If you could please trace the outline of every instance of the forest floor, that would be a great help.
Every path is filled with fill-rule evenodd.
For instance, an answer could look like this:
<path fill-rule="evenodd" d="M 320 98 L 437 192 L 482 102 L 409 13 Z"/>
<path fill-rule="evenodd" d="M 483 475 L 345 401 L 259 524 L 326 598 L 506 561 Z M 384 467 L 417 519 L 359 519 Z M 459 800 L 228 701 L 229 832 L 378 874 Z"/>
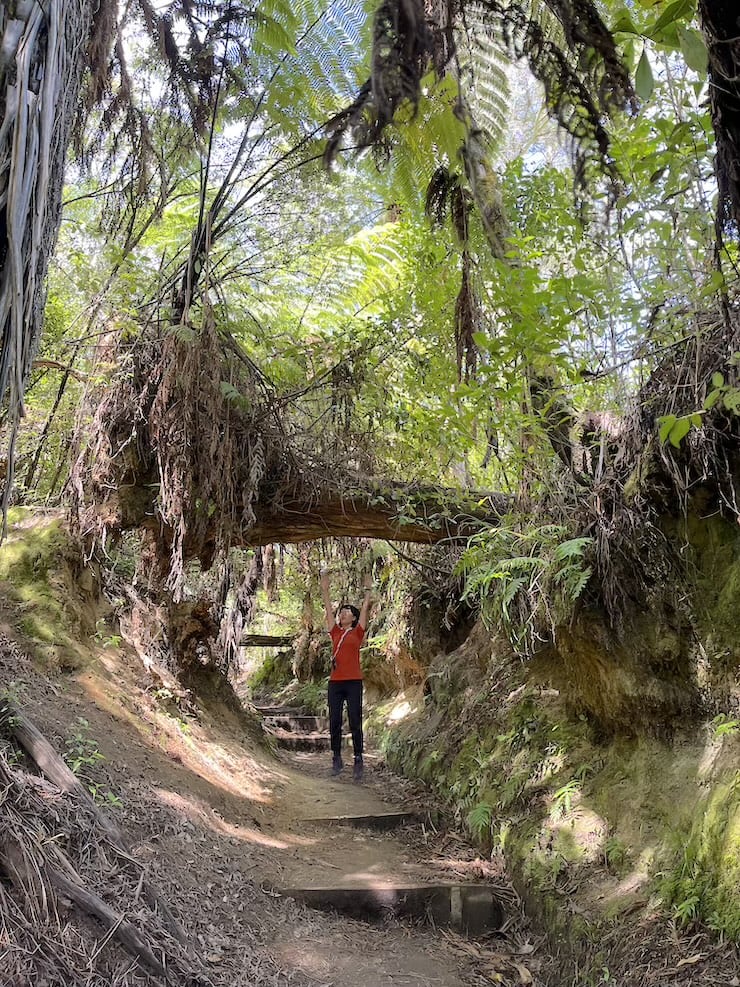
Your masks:
<path fill-rule="evenodd" d="M 241 721 L 224 707 L 194 706 L 185 714 L 152 686 L 138 659 L 123 648 L 94 646 L 84 668 L 48 675 L 41 673 L 28 655 L 11 607 L 0 605 L 0 683 L 58 751 L 83 757 L 83 773 L 126 836 L 134 858 L 146 864 L 150 880 L 171 905 L 189 935 L 214 985 L 310 984 L 337 987 L 393 987 L 536 983 L 537 951 L 499 865 L 483 860 L 460 836 L 420 824 L 382 833 L 314 823 L 309 819 L 335 814 L 363 814 L 423 806 L 423 795 L 393 775 L 370 753 L 363 784 L 329 777 L 329 755 L 274 753 L 246 735 Z M 312 910 L 274 891 L 304 881 L 316 886 L 349 879 L 393 881 L 435 877 L 442 881 L 481 880 L 497 885 L 511 906 L 507 931 L 477 940 L 407 919 L 390 919 L 368 923 L 335 913 Z"/>
<path fill-rule="evenodd" d="M 260 742 L 256 722 L 246 729 L 243 720 L 221 705 L 177 706 L 166 688 L 156 688 L 137 656 L 114 639 L 103 643 L 97 634 L 81 644 L 75 668 L 42 667 L 33 642 L 22 633 L 24 613 L 0 587 L 0 687 L 58 749 L 81 761 L 80 773 L 125 834 L 132 857 L 146 868 L 148 879 L 176 913 L 197 956 L 198 978 L 186 982 L 211 987 L 417 987 L 481 987 L 487 985 L 670 987 L 711 984 L 717 987 L 740 987 L 740 961 L 736 947 L 702 931 L 679 931 L 655 909 L 612 923 L 568 958 L 569 947 L 535 936 L 497 859 L 485 859 L 455 831 L 416 823 L 396 832 L 377 833 L 311 822 L 313 817 L 429 807 L 429 794 L 393 774 L 371 753 L 363 785 L 329 777 L 329 755 L 275 753 Z M 481 881 L 494 886 L 507 906 L 504 930 L 476 940 L 406 919 L 362 922 L 337 913 L 314 911 L 274 891 L 298 882 L 323 885 L 346 880 L 413 880 L 421 875 L 426 880 Z M 124 970 L 123 978 L 89 982 L 151 985 L 148 975 L 130 970 L 130 958 L 88 920 L 79 924 L 81 934 L 98 937 L 97 963 L 110 954 L 109 970 Z M 4 939 L 0 933 L 0 987 L 67 987 L 68 981 L 3 978 Z M 121 899 L 112 903 L 134 920 L 137 909 Z"/>

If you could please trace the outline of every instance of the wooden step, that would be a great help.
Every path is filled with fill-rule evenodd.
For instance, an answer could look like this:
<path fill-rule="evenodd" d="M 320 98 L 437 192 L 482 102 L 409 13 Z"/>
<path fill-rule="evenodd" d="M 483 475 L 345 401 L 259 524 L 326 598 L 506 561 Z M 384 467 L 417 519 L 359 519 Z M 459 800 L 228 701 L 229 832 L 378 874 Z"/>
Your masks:
<path fill-rule="evenodd" d="M 412 811 L 390 811 L 360 815 L 346 815 L 306 818 L 305 822 L 315 824 L 335 825 L 359 828 L 364 828 L 379 831 L 386 831 L 420 821 L 417 813 Z"/>
<path fill-rule="evenodd" d="M 472 937 L 500 929 L 504 919 L 504 910 L 493 889 L 484 884 L 400 884 L 380 883 L 374 886 L 345 885 L 338 887 L 294 887 L 274 888 L 278 893 L 295 899 L 317 909 L 335 909 L 356 918 L 369 919 L 391 916 L 408 916 L 433 922 L 437 926 L 453 927 Z"/>
<path fill-rule="evenodd" d="M 296 715 L 264 715 L 264 725 L 271 729 L 277 729 L 293 733 L 328 733 L 329 729 L 328 717 Z"/>
<path fill-rule="evenodd" d="M 278 729 L 271 729 L 263 727 L 265 734 L 274 739 L 278 747 L 287 750 L 320 752 L 331 750 L 329 733 L 294 733 Z"/>
<path fill-rule="evenodd" d="M 300 715 L 300 711 L 294 707 L 283 705 L 264 705 L 252 704 L 255 710 L 263 717 L 274 716 L 285 716 Z"/>

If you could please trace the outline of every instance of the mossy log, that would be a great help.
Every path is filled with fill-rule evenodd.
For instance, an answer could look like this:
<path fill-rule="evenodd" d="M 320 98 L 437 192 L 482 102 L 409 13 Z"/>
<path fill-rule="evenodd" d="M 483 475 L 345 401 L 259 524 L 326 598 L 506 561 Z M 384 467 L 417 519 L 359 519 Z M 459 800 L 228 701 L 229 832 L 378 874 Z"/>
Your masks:
<path fill-rule="evenodd" d="M 336 495 L 319 501 L 297 499 L 284 501 L 277 506 L 256 504 L 256 523 L 246 535 L 249 544 L 298 543 L 329 537 L 371 538 L 429 544 L 452 538 L 467 538 L 485 524 L 496 524 L 511 504 L 504 494 L 483 493 L 464 499 L 460 493 L 438 488 L 404 488 L 399 486 L 383 491 L 362 492 L 349 496 Z"/>
<path fill-rule="evenodd" d="M 241 642 L 241 647 L 285 647 L 290 646 L 293 642 L 293 637 L 288 635 L 284 636 L 252 634 L 247 634 L 242 637 Z"/>
<path fill-rule="evenodd" d="M 511 509 L 512 501 L 508 495 L 495 492 L 471 492 L 467 494 L 441 487 L 422 487 L 390 483 L 386 486 L 354 491 L 350 494 L 329 493 L 321 497 L 296 494 L 290 497 L 274 498 L 262 497 L 253 504 L 255 521 L 252 526 L 231 533 L 231 545 L 254 547 L 272 544 L 294 544 L 331 537 L 370 538 L 430 545 L 452 539 L 466 539 L 486 525 L 497 525 L 504 514 Z M 167 538 L 167 527 L 154 507 L 152 487 L 124 486 L 108 499 L 101 517 L 109 531 L 148 527 Z M 216 541 L 216 525 L 214 520 L 213 540 L 208 537 L 197 546 L 190 545 L 185 537 L 185 556 L 200 558 L 206 564 Z"/>

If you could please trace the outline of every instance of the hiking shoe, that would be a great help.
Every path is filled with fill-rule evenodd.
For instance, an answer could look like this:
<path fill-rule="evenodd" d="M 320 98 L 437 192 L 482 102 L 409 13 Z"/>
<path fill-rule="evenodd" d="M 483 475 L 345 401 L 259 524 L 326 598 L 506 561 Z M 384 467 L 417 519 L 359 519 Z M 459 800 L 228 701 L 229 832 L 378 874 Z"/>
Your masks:
<path fill-rule="evenodd" d="M 339 775 L 343 769 L 343 762 L 340 756 L 334 756 L 332 763 L 332 770 L 331 772 L 333 776 Z"/>
<path fill-rule="evenodd" d="M 354 759 L 353 776 L 353 780 L 357 782 L 362 781 L 364 773 L 364 766 L 362 757 Z"/>

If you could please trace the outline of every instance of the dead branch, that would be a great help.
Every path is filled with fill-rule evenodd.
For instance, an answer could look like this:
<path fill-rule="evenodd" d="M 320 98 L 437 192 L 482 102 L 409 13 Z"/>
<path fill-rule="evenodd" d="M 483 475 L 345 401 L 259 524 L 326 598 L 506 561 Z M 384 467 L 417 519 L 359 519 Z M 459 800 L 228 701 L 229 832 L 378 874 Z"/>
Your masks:
<path fill-rule="evenodd" d="M 116 824 L 94 801 L 90 794 L 52 746 L 30 720 L 4 700 L 0 704 L 0 726 L 7 731 L 37 766 L 43 775 L 63 792 L 72 793 L 88 808 L 100 829 L 105 835 L 110 846 L 125 866 L 141 871 L 141 866 L 129 853 L 122 833 Z M 187 935 L 167 905 L 154 891 L 148 881 L 144 880 L 142 888 L 148 904 L 159 911 L 165 924 L 172 935 L 182 943 L 187 942 Z"/>

